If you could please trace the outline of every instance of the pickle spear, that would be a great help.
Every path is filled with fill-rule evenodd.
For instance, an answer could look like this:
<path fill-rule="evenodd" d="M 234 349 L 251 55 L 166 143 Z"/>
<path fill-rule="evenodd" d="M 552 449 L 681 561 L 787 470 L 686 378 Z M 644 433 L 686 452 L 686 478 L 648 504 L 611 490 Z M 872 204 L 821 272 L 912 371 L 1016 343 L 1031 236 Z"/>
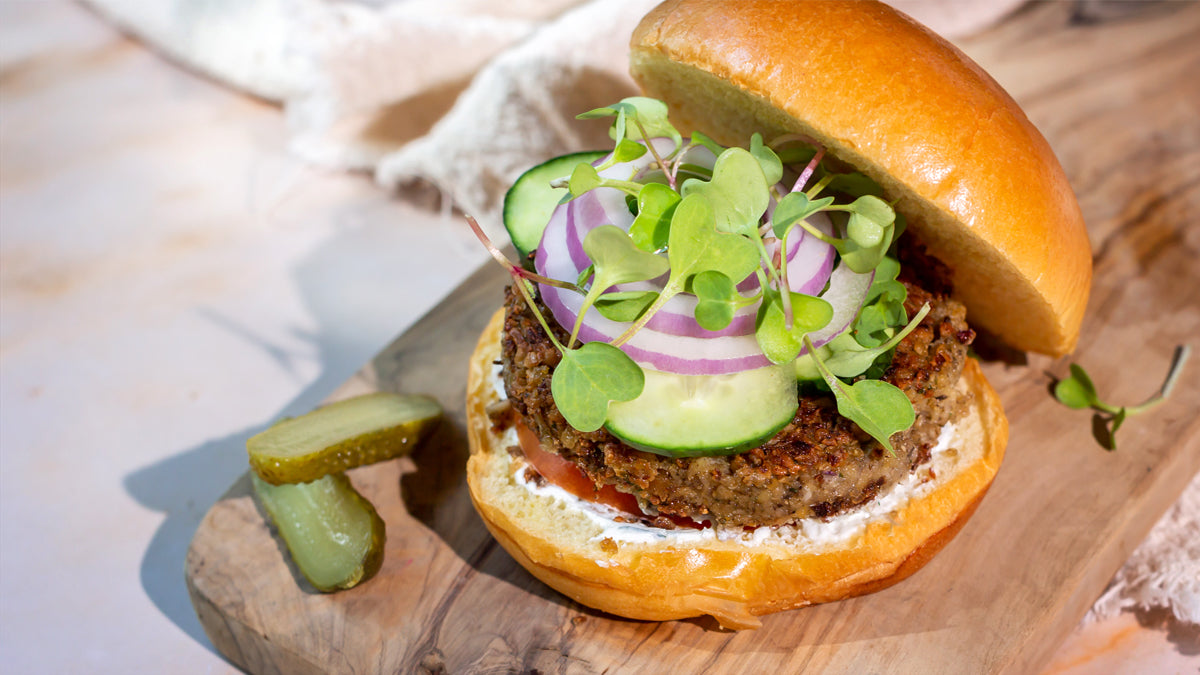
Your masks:
<path fill-rule="evenodd" d="M 302 416 L 282 421 L 249 439 L 247 445 L 250 465 L 259 478 L 274 485 L 308 482 L 358 466 L 386 460 L 404 454 L 431 435 L 441 417 L 441 406 L 429 396 L 374 393 L 329 404 Z"/>
<path fill-rule="evenodd" d="M 297 567 L 314 587 L 325 593 L 350 588 L 374 575 L 382 565 L 385 536 L 384 523 L 372 505 L 356 491 L 343 473 L 330 474 L 310 483 L 271 485 L 251 473 L 252 482 L 257 496 L 285 543 Z"/>

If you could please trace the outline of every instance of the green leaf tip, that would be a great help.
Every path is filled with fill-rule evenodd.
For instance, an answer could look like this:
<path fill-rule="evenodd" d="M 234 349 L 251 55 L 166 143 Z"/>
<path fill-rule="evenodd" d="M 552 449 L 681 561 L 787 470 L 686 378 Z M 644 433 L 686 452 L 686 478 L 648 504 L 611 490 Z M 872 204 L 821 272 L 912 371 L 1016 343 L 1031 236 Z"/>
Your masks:
<path fill-rule="evenodd" d="M 1070 364 L 1068 376 L 1057 382 L 1053 390 L 1056 400 L 1072 409 L 1091 409 L 1096 411 L 1093 422 L 1093 434 L 1103 448 L 1110 450 L 1117 450 L 1116 433 L 1124 424 L 1128 418 L 1148 411 L 1165 401 L 1174 387 L 1190 355 L 1190 345 L 1178 345 L 1175 350 L 1170 368 L 1159 391 L 1141 404 L 1134 406 L 1117 406 L 1101 400 L 1092 379 L 1083 367 L 1074 363 Z"/>
<path fill-rule="evenodd" d="M 569 424 L 584 433 L 599 430 L 607 418 L 609 402 L 632 400 L 641 394 L 644 387 L 644 372 L 629 356 L 617 348 L 602 342 L 588 342 L 579 348 L 564 351 L 551 379 L 551 391 L 558 409 Z"/>

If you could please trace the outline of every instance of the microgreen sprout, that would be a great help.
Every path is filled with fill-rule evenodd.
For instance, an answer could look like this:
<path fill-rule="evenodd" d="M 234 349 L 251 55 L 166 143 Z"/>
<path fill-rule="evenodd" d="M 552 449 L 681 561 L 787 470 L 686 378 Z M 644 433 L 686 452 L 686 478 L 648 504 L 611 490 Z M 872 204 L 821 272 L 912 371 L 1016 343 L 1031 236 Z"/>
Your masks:
<path fill-rule="evenodd" d="M 635 181 L 606 178 L 600 176 L 596 167 L 585 163 L 580 163 L 572 173 L 568 181 L 567 186 L 571 195 L 578 196 L 599 187 L 609 187 L 618 189 L 636 198 L 643 186 Z"/>
<path fill-rule="evenodd" d="M 568 346 L 573 346 L 587 312 L 603 291 L 613 286 L 621 284 L 652 279 L 668 272 L 671 268 L 666 258 L 639 249 L 625 231 L 614 225 L 603 225 L 589 231 L 582 244 L 585 252 L 593 262 L 594 276 L 571 333 Z"/>
<path fill-rule="evenodd" d="M 872 195 L 861 196 L 852 203 L 840 205 L 827 202 L 815 210 L 841 211 L 849 214 L 845 239 L 828 235 L 808 223 L 805 218 L 815 212 L 810 193 L 793 192 L 783 198 L 776 209 L 775 228 L 777 232 L 782 228 L 785 232 L 795 225 L 803 227 L 808 233 L 833 246 L 847 265 L 857 273 L 866 273 L 877 267 L 894 241 L 896 216 L 891 206 L 881 199 Z M 780 209 L 785 209 L 783 214 L 779 213 Z M 823 187 L 818 181 L 817 188 Z"/>
<path fill-rule="evenodd" d="M 821 329 L 829 323 L 833 315 L 832 306 L 823 299 L 792 292 L 785 293 L 772 289 L 766 289 L 756 319 L 756 338 L 765 355 L 774 363 L 784 363 L 795 359 L 800 353 L 808 333 Z M 791 321 L 790 326 L 785 315 L 784 295 L 790 296 Z"/>
<path fill-rule="evenodd" d="M 689 179 L 681 185 L 680 192 L 683 197 L 698 194 L 705 196 L 709 202 L 718 232 L 731 233 L 757 238 L 758 223 L 769 205 L 769 183 L 761 168 L 760 160 L 747 150 L 734 147 L 722 152 L 715 163 L 712 180 Z"/>
<path fill-rule="evenodd" d="M 824 155 L 825 150 L 823 146 L 818 146 L 812 158 L 798 177 L 792 189 L 792 193 L 801 192 L 815 170 Z"/>
<path fill-rule="evenodd" d="M 649 252 L 657 252 L 664 249 L 667 245 L 671 219 L 675 208 L 681 200 L 679 194 L 669 187 L 658 183 L 650 183 L 641 188 L 637 196 L 638 212 L 628 232 L 634 243 L 639 249 Z"/>
<path fill-rule="evenodd" d="M 1100 422 L 1107 429 L 1107 437 L 1098 439 L 1107 450 L 1116 450 L 1116 432 L 1128 417 L 1146 412 L 1166 400 L 1176 384 L 1191 351 L 1189 345 L 1178 345 L 1176 349 L 1167 375 L 1159 391 L 1141 404 L 1134 406 L 1116 406 L 1100 400 L 1092 380 L 1085 370 L 1077 364 L 1072 363 L 1069 368 L 1070 374 L 1055 385 L 1054 393 L 1057 400 L 1072 409 L 1083 409 L 1090 408 L 1096 411 Z"/>
<path fill-rule="evenodd" d="M 465 218 L 476 236 L 496 261 L 517 281 L 522 280 L 531 281 L 583 293 L 584 291 L 576 284 L 546 277 L 524 268 L 509 261 L 502 251 L 495 246 L 483 231 L 477 220 L 468 214 Z"/>
<path fill-rule="evenodd" d="M 832 355 L 825 362 L 825 366 L 838 377 L 855 377 L 867 371 L 879 356 L 897 346 L 901 340 L 914 330 L 930 311 L 930 306 L 926 302 L 912 320 L 887 341 L 872 347 L 865 346 L 848 334 L 836 345 L 831 343 L 835 348 Z"/>
<path fill-rule="evenodd" d="M 803 340 L 819 371 L 835 397 L 839 414 L 853 421 L 864 431 L 873 437 L 894 457 L 895 451 L 889 439 L 892 434 L 910 428 L 915 421 L 915 411 L 910 400 L 899 388 L 885 381 L 866 379 L 847 385 L 828 369 L 809 338 L 805 336 Z"/>
<path fill-rule="evenodd" d="M 578 115 L 577 119 L 583 120 L 606 117 L 616 117 L 609 133 L 616 143 L 614 155 L 601 169 L 609 165 L 639 157 L 646 152 L 651 140 L 656 137 L 668 137 L 672 139 L 676 150 L 681 146 L 682 136 L 668 120 L 666 104 L 658 100 L 645 97 L 629 97 L 614 105 L 595 109 Z M 629 120 L 635 121 L 632 126 L 628 124 Z"/>
<path fill-rule="evenodd" d="M 640 318 L 611 344 L 618 347 L 627 342 L 672 297 L 685 291 L 687 282 L 695 275 L 708 270 L 718 271 L 731 279 L 743 280 L 758 267 L 760 259 L 753 243 L 745 237 L 736 234 L 718 231 L 714 226 L 715 218 L 709 200 L 701 193 L 685 195 L 674 210 L 668 242 L 670 254 L 670 275 L 659 296 Z"/>
<path fill-rule="evenodd" d="M 890 340 L 894 327 L 903 325 L 907 320 L 904 305 L 907 295 L 907 289 L 897 278 L 901 265 L 893 258 L 885 256 L 875 270 L 875 275 L 866 297 L 853 326 L 854 337 L 861 346 L 867 348 L 875 347 Z"/>
<path fill-rule="evenodd" d="M 570 349 L 559 341 L 535 302 L 532 281 L 542 282 L 545 278 L 527 271 L 512 263 L 494 246 L 473 217 L 467 214 L 466 219 L 475 234 L 498 262 L 508 270 L 516 288 L 550 340 L 562 357 L 551 378 L 551 389 L 560 412 L 571 425 L 580 431 L 589 432 L 599 429 L 603 424 L 610 401 L 629 401 L 640 395 L 644 386 L 644 373 L 632 359 L 618 349 L 602 342 L 589 342 L 576 349 Z M 567 284 L 568 289 L 581 290 L 572 284 Z"/>

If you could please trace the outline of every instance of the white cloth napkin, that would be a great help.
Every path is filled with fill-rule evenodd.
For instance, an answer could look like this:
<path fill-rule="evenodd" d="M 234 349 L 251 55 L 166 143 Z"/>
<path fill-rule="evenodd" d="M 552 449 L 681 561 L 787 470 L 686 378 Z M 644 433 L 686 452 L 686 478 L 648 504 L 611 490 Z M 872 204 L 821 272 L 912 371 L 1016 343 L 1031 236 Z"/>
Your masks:
<path fill-rule="evenodd" d="M 291 149 L 313 163 L 335 168 L 373 171 L 378 182 L 389 189 L 421 182 L 434 184 L 451 204 L 475 215 L 494 235 L 502 232 L 497 209 L 506 188 L 526 168 L 557 153 L 602 147 L 607 140 L 605 124 L 577 124 L 574 115 L 636 92 L 627 72 L 627 44 L 634 25 L 659 0 L 358 0 L 84 0 L 116 24 L 177 61 L 250 94 L 283 104 L 291 131 Z M 1179 620 L 1200 624 L 1200 481 L 1197 477 L 1115 578 L 1088 616 L 1101 618 L 1127 607 L 1170 607 Z M 988 27 L 1025 0 L 891 0 L 895 6 L 950 39 Z M 476 245 L 463 228 L 463 246 Z"/>
<path fill-rule="evenodd" d="M 1200 474 L 1194 478 L 1178 500 L 1159 521 L 1110 583 L 1107 589 L 1094 604 L 1085 620 L 1089 621 L 1108 618 L 1127 608 L 1144 609 L 1169 608 L 1179 621 L 1200 625 Z"/>

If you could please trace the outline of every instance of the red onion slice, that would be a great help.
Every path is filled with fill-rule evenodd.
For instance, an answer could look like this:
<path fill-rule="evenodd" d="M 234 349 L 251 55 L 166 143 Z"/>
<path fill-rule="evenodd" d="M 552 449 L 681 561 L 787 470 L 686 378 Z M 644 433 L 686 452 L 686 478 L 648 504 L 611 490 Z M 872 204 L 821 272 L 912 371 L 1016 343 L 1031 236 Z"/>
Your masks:
<path fill-rule="evenodd" d="M 833 246 L 813 236 L 798 226 L 789 234 L 789 246 L 792 239 L 800 239 L 794 250 L 790 252 L 787 270 L 789 287 L 795 292 L 810 295 L 816 295 L 821 292 L 830 278 L 833 268 L 835 253 Z M 828 231 L 832 231 L 832 224 L 822 212 L 809 218 L 820 229 L 825 230 L 824 224 L 828 226 Z"/>
<path fill-rule="evenodd" d="M 710 338 L 671 335 L 644 327 L 621 348 L 637 362 L 663 372 L 712 375 L 731 373 L 770 365 L 770 361 L 763 355 L 753 334 Z M 857 274 L 840 264 L 831 275 L 830 287 L 823 296 L 834 306 L 834 316 L 827 328 L 809 334 L 815 346 L 822 346 L 848 328 L 856 315 L 873 279 L 873 273 Z M 582 296 L 567 290 L 541 285 L 544 302 L 561 325 L 572 326 L 582 302 Z M 627 324 L 609 321 L 592 308 L 581 328 L 580 338 L 585 341 L 611 341 L 624 332 Z"/>
<path fill-rule="evenodd" d="M 874 278 L 874 271 L 864 274 L 856 273 L 844 264 L 839 264 L 831 273 L 827 290 L 819 296 L 829 302 L 833 309 L 833 315 L 826 327 L 808 334 L 815 347 L 822 346 L 850 328 L 863 304 Z"/>

